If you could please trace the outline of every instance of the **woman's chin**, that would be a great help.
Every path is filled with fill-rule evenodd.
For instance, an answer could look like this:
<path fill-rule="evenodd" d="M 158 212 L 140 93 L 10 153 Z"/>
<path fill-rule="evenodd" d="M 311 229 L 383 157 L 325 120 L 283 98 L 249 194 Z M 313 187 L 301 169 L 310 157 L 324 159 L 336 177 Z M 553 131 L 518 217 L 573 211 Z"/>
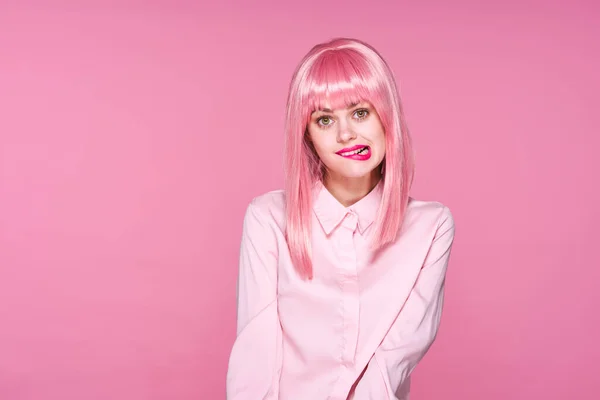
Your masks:
<path fill-rule="evenodd" d="M 345 170 L 331 173 L 331 178 L 343 180 L 358 180 L 363 179 L 376 178 L 380 176 L 380 173 L 375 169 L 357 169 L 351 171 Z"/>

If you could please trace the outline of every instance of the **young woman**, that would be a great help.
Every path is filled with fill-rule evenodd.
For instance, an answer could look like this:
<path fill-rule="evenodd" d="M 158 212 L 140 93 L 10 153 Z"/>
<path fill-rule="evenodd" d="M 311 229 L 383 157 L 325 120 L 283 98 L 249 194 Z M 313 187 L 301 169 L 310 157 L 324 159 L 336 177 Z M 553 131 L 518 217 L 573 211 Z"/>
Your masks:
<path fill-rule="evenodd" d="M 445 276 L 454 236 L 454 222 L 450 210 L 439 202 L 417 200 L 409 196 L 414 170 L 413 151 L 392 71 L 375 49 L 363 42 L 349 39 L 338 39 L 315 46 L 302 60 L 293 77 L 289 91 L 286 120 L 285 190 L 272 191 L 254 198 L 248 207 L 244 219 L 239 268 L 237 335 L 230 357 L 227 378 L 227 399 L 232 400 L 280 399 L 285 400 L 363 400 L 408 399 L 411 373 L 434 341 L 441 318 Z"/>

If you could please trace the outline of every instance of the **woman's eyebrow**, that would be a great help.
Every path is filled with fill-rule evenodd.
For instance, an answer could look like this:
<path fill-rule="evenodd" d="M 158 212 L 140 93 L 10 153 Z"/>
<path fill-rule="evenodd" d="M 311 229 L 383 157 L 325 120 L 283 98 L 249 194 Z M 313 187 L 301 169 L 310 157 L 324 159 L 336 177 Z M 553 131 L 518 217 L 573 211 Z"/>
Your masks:
<path fill-rule="evenodd" d="M 311 113 L 313 114 L 318 111 L 321 112 L 326 112 L 330 113 L 334 112 L 330 109 L 328 108 L 321 108 L 323 109 L 316 110 Z M 349 109 L 354 107 L 362 103 L 363 102 L 355 102 L 350 104 L 349 104 L 346 109 Z"/>

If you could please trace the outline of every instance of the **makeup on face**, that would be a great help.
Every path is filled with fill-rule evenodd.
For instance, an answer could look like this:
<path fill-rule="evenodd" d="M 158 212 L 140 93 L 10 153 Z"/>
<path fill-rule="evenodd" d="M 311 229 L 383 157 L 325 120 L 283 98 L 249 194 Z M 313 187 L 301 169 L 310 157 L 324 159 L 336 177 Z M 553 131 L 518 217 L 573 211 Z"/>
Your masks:
<path fill-rule="evenodd" d="M 311 115 L 317 114 L 317 118 L 313 122 L 321 129 L 328 129 L 332 124 L 336 118 L 332 116 L 337 113 L 329 108 L 321 108 L 321 109 L 313 111 Z M 352 111 L 352 118 L 358 122 L 363 121 L 367 119 L 371 113 L 370 107 L 364 102 L 360 102 L 356 103 L 353 103 L 347 106 L 346 111 Z M 351 109 L 356 108 L 353 110 Z M 326 121 L 328 122 L 321 122 Z"/>
<path fill-rule="evenodd" d="M 362 161 L 370 160 L 372 153 L 370 147 L 365 144 L 358 144 L 351 147 L 344 148 L 336 152 L 336 154 L 347 159 Z M 348 105 L 346 109 L 347 111 L 351 111 L 353 120 L 357 123 L 362 122 L 368 118 L 371 112 L 369 104 L 364 102 L 357 102 Z M 312 113 L 318 113 L 315 122 L 320 129 L 328 129 L 334 121 L 330 115 L 335 113 L 329 108 L 323 108 Z M 324 115 L 319 115 L 321 113 L 327 113 Z"/>
<path fill-rule="evenodd" d="M 354 146 L 342 149 L 336 152 L 336 154 L 349 159 L 361 161 L 365 161 L 371 159 L 371 152 L 370 147 L 366 145 L 359 144 Z"/>
<path fill-rule="evenodd" d="M 329 180 L 333 176 L 358 179 L 373 174 L 385 155 L 385 136 L 381 122 L 372 104 L 366 100 L 350 104 L 346 107 L 337 109 L 326 103 L 311 113 L 309 124 L 307 128 L 310 139 L 318 156 L 328 172 Z"/>

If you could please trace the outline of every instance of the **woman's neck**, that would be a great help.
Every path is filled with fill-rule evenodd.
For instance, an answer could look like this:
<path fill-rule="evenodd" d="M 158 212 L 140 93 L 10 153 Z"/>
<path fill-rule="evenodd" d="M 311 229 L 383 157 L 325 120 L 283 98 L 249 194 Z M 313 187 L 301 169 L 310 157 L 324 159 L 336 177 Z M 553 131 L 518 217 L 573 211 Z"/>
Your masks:
<path fill-rule="evenodd" d="M 345 207 L 349 207 L 357 202 L 367 195 L 379 182 L 382 176 L 379 172 L 371 174 L 371 175 L 359 178 L 336 178 L 326 175 L 323 180 L 323 184 L 332 195 L 335 198 Z"/>

